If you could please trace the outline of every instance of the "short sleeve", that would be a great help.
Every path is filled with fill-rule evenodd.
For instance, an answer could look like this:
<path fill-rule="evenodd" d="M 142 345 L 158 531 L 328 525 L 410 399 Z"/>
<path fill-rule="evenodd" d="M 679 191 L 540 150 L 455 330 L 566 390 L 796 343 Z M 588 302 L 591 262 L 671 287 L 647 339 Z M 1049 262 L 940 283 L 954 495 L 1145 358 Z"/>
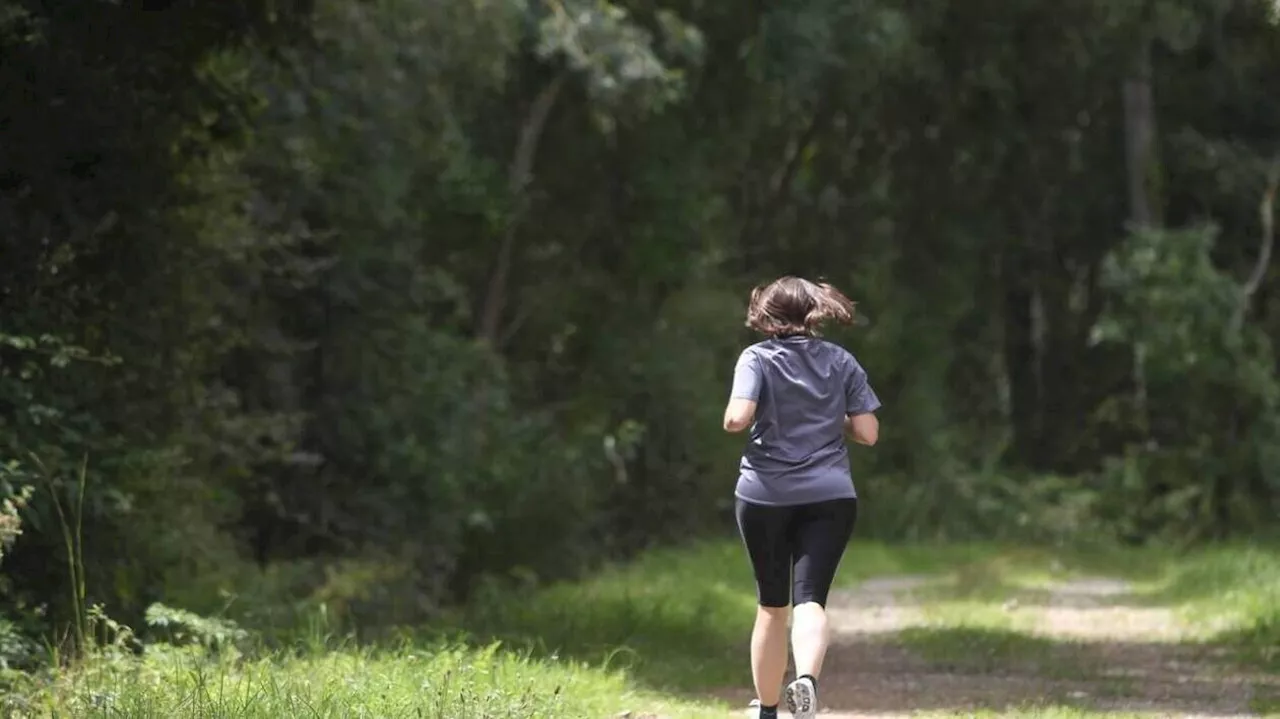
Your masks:
<path fill-rule="evenodd" d="M 735 367 L 730 398 L 758 401 L 763 380 L 763 376 L 758 357 L 749 349 L 742 352 Z"/>
<path fill-rule="evenodd" d="M 850 355 L 848 365 L 849 369 L 846 378 L 846 415 L 869 414 L 880 408 L 881 403 L 869 383 L 867 373 L 857 361 Z"/>

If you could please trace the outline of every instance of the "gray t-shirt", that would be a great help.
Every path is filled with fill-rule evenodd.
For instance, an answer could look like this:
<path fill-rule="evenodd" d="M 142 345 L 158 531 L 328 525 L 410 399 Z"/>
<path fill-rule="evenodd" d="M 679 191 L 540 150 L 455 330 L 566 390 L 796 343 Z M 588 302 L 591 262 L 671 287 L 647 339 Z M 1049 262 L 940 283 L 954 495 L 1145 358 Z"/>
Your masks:
<path fill-rule="evenodd" d="M 757 401 L 757 407 L 749 441 L 742 456 L 735 496 L 753 504 L 784 506 L 855 497 L 843 427 L 847 416 L 873 412 L 882 405 L 868 382 L 866 372 L 848 350 L 828 341 L 804 335 L 766 340 L 746 348 L 738 358 L 730 397 Z"/>

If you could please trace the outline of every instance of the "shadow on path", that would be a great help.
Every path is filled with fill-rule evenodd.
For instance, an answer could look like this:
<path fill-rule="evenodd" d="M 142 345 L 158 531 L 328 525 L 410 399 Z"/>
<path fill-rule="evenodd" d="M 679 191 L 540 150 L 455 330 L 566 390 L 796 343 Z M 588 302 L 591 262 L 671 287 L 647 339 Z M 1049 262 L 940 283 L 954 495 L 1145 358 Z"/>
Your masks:
<path fill-rule="evenodd" d="M 821 685 L 823 717 L 907 716 L 915 712 L 1008 712 L 1015 717 L 1032 706 L 1056 706 L 1103 712 L 1132 712 L 1174 717 L 1252 717 L 1251 707 L 1280 701 L 1280 677 L 1230 666 L 1225 647 L 1186 641 L 1171 611 L 1127 602 L 1123 583 L 1110 580 L 1079 580 L 1035 592 L 1019 611 L 1034 613 L 1034 631 L 974 626 L 933 625 L 922 616 L 921 606 L 909 597 L 914 590 L 925 596 L 936 592 L 914 577 L 872 581 L 833 600 L 830 610 L 835 637 Z M 749 688 L 715 693 L 740 707 L 753 697 Z"/>
<path fill-rule="evenodd" d="M 1273 676 L 1228 671 L 1211 658 L 1211 647 L 1164 643 L 1098 642 L 1028 639 L 1028 645 L 993 654 L 989 648 L 1007 642 L 999 631 L 988 634 L 980 629 L 918 629 L 878 636 L 864 635 L 833 645 L 827 662 L 830 668 L 822 682 L 822 704 L 827 712 L 864 716 L 908 714 L 921 711 L 1008 711 L 1023 707 L 1048 704 L 1100 711 L 1151 712 L 1161 716 L 1193 715 L 1203 717 L 1251 716 L 1249 707 L 1258 699 L 1280 700 L 1280 682 Z M 970 659 L 928 661 L 906 647 L 922 641 L 936 641 L 959 647 L 971 641 L 975 652 Z M 744 706 L 753 696 L 750 688 L 716 693 L 737 706 Z"/>

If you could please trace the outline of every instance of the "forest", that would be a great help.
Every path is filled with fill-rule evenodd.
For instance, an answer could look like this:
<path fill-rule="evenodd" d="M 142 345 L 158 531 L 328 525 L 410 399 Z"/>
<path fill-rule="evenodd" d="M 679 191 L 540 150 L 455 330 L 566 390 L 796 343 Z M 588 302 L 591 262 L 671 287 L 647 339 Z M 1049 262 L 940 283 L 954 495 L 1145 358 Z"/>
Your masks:
<path fill-rule="evenodd" d="M 0 668 L 31 672 L 92 645 L 95 627 L 163 625 L 156 612 L 280 633 L 324 607 L 334 625 L 368 638 L 397 627 L 435 625 L 494 592 L 573 580 L 650 551 L 732 535 L 732 488 L 742 440 L 719 426 L 736 355 L 756 339 L 743 324 L 750 288 L 787 273 L 829 281 L 857 301 L 857 323 L 829 334 L 856 354 L 883 402 L 880 444 L 851 454 L 864 509 L 857 536 L 890 543 L 975 541 L 1175 549 L 1274 539 L 1280 508 L 1280 285 L 1273 253 L 1280 166 L 1280 5 L 1272 0 L 1146 0 L 719 3 L 702 0 L 0 0 Z"/>

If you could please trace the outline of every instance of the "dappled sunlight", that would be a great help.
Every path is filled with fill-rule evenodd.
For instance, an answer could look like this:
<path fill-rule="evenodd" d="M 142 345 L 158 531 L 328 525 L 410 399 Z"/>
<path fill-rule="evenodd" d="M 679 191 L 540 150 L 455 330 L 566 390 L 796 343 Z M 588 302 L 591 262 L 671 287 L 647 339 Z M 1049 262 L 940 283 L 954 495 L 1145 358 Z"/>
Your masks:
<path fill-rule="evenodd" d="M 831 625 L 837 637 L 823 684 L 824 703 L 833 711 L 871 717 L 914 711 L 995 711 L 1023 717 L 1023 709 L 1059 701 L 1062 707 L 1122 716 L 1121 710 L 1147 715 L 1194 710 L 1198 716 L 1227 716 L 1278 686 L 1266 674 L 1232 667 L 1233 655 L 1224 647 L 1204 643 L 1198 624 L 1185 623 L 1179 603 L 1152 599 L 1183 567 L 1196 565 L 1194 559 L 1167 562 L 1159 576 L 1138 553 L 1114 553 L 1103 559 L 1041 549 L 985 550 L 962 548 L 931 554 L 919 547 L 896 548 L 867 543 L 842 569 L 843 585 L 829 599 Z M 754 605 L 733 541 L 684 553 L 655 553 L 584 582 L 546 589 L 515 605 L 504 601 L 508 628 L 538 636 L 547 650 L 593 662 L 606 655 L 610 664 L 644 685 L 674 687 L 690 697 L 698 693 L 688 676 L 723 688 L 712 694 L 733 703 L 750 699 L 749 678 L 743 653 Z M 1235 573 L 1224 591 L 1237 592 L 1260 586 Z M 1096 573 L 1108 567 L 1118 568 L 1117 574 Z M 627 648 L 608 655 L 609 646 Z"/>
<path fill-rule="evenodd" d="M 1275 228 L 1280 185 L 1280 0 L 828 0 L 742 3 L 682 0 L 0 0 L 0 717 L 19 719 L 673 719 L 718 713 L 707 692 L 751 693 L 751 651 L 784 645 L 777 606 L 827 597 L 835 644 L 823 684 L 830 706 L 855 716 L 942 712 L 1059 717 L 1132 711 L 1213 716 L 1274 706 L 1280 659 L 1280 274 Z M 810 606 L 794 622 L 801 671 L 820 673 L 824 626 Z"/>
<path fill-rule="evenodd" d="M 1044 625 L 1042 633 L 1048 636 L 1086 640 L 1128 639 L 1139 637 L 1152 641 L 1175 642 L 1187 639 L 1189 634 L 1176 619 L 1172 610 L 1152 608 L 1054 606 L 1043 609 Z"/>
<path fill-rule="evenodd" d="M 931 577 L 869 581 L 832 597 L 832 624 L 838 634 L 823 681 L 823 701 L 834 717 L 925 715 L 942 717 L 959 711 L 966 716 L 1152 716 L 1223 717 L 1250 716 L 1251 706 L 1280 698 L 1280 677 L 1235 664 L 1230 649 L 1204 642 L 1199 627 L 1185 622 L 1178 603 L 1152 603 L 1148 594 L 1160 586 L 1149 573 L 1138 573 L 1143 581 L 1065 570 L 1070 554 L 1049 558 L 1058 571 L 1044 571 L 1050 562 L 1011 562 L 999 555 Z M 1222 590 L 1241 592 L 1243 577 Z"/>

